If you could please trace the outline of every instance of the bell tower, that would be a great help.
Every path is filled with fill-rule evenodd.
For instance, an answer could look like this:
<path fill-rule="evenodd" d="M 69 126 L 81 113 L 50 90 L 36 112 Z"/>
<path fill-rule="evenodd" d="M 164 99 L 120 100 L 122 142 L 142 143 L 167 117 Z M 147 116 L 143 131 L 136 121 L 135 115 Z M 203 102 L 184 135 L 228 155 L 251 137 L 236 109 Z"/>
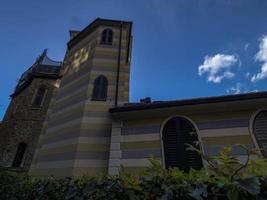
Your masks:
<path fill-rule="evenodd" d="M 44 124 L 30 172 L 31 175 L 44 176 L 54 175 L 55 176 L 77 176 L 85 174 L 92 175 L 99 173 L 107 173 L 109 156 L 111 127 L 111 120 L 109 108 L 129 102 L 129 79 L 131 55 L 131 42 L 132 38 L 131 34 L 132 22 L 101 19 L 98 18 L 81 31 L 70 31 L 71 38 L 69 42 L 63 64 L 63 77 L 59 88 L 53 98 L 53 102 L 50 104 L 49 111 Z"/>

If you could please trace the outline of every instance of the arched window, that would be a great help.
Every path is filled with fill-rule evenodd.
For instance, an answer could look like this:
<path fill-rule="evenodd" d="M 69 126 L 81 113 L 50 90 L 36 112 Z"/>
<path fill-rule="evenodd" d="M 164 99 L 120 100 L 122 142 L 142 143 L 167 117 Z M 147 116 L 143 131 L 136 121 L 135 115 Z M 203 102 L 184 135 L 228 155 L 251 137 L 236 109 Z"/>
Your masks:
<path fill-rule="evenodd" d="M 42 86 L 39 87 L 34 97 L 34 99 L 32 103 L 33 106 L 40 107 L 42 104 L 44 96 L 46 91 L 46 87 L 42 85 Z"/>
<path fill-rule="evenodd" d="M 167 170 L 171 167 L 177 167 L 182 170 L 189 171 L 190 168 L 199 169 L 203 166 L 202 163 L 202 159 L 200 155 L 196 151 L 186 150 L 188 147 L 187 143 L 194 146 L 199 149 L 198 139 L 196 131 L 192 123 L 188 120 L 184 118 L 180 117 L 176 117 L 167 121 L 167 122 L 163 128 L 162 139 L 163 140 L 164 152 L 165 166 Z"/>
<path fill-rule="evenodd" d="M 267 157 L 267 112 L 266 110 L 258 113 L 255 118 L 253 124 L 253 132 L 259 147 L 261 150 L 263 156 L 266 157 Z"/>
<path fill-rule="evenodd" d="M 112 44 L 113 34 L 112 30 L 110 29 L 107 29 L 103 30 L 101 37 L 101 44 L 110 44 L 110 45 Z"/>
<path fill-rule="evenodd" d="M 94 82 L 94 86 L 93 91 L 92 100 L 101 101 L 106 101 L 107 95 L 108 81 L 106 77 L 102 75 L 101 75 L 97 77 Z"/>
<path fill-rule="evenodd" d="M 27 144 L 23 142 L 22 142 L 18 144 L 17 151 L 15 157 L 13 161 L 12 167 L 23 167 L 21 166 L 22 164 L 23 158 L 26 150 Z"/>

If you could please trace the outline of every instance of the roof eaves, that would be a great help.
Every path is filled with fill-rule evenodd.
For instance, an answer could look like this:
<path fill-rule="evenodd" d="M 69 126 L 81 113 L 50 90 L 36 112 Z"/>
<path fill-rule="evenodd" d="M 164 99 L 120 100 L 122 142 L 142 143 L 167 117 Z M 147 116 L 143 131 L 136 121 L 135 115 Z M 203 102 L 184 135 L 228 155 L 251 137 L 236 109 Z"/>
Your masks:
<path fill-rule="evenodd" d="M 96 18 L 96 19 L 81 31 L 67 43 L 67 45 L 69 49 L 79 41 L 79 39 L 81 39 L 87 36 L 87 34 L 91 32 L 96 26 L 101 24 L 102 23 L 112 23 L 113 27 L 115 25 L 119 25 L 119 23 L 124 22 L 122 23 L 127 23 L 132 25 L 132 23 L 131 21 L 115 20 L 108 19 Z"/>
<path fill-rule="evenodd" d="M 191 99 L 180 100 L 172 101 L 167 101 L 160 103 L 140 104 L 131 105 L 127 106 L 116 107 L 109 109 L 110 113 L 119 112 L 134 111 L 152 109 L 162 108 L 180 106 L 185 106 L 203 104 L 215 103 L 226 102 L 234 101 L 247 100 L 262 98 L 267 98 L 267 92 L 258 92 L 256 93 L 250 93 L 234 95 L 219 96 L 211 97 L 207 97 Z"/>

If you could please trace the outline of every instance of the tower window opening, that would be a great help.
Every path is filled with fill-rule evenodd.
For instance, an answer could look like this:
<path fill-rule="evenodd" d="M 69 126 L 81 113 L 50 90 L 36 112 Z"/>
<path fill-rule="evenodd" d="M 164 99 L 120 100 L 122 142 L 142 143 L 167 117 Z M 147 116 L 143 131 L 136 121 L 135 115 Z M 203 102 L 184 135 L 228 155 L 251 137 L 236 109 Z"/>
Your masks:
<path fill-rule="evenodd" d="M 13 161 L 12 167 L 17 167 L 15 168 L 22 167 L 22 163 L 24 156 L 26 150 L 27 144 L 23 142 L 22 142 L 18 144 L 17 151 L 15 157 Z"/>
<path fill-rule="evenodd" d="M 107 29 L 103 30 L 101 37 L 101 44 L 106 44 L 111 45 L 112 43 L 113 37 L 113 33 L 111 29 Z"/>
<path fill-rule="evenodd" d="M 46 87 L 44 86 L 40 86 L 37 91 L 32 104 L 33 106 L 40 107 L 42 105 L 46 90 Z"/>
<path fill-rule="evenodd" d="M 94 86 L 93 91 L 92 100 L 99 101 L 106 101 L 107 97 L 108 80 L 107 79 L 105 76 L 101 75 L 97 77 L 94 82 Z"/>

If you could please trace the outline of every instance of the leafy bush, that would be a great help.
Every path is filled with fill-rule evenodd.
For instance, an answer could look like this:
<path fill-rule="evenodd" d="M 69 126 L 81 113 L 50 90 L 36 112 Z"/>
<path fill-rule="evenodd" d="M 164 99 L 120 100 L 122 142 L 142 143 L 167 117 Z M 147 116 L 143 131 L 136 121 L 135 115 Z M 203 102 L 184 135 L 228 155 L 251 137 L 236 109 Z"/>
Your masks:
<path fill-rule="evenodd" d="M 159 161 L 155 159 L 151 159 L 151 166 L 144 171 L 140 172 L 140 176 L 136 177 L 126 173 L 122 167 L 120 174 L 116 176 L 107 175 L 98 177 L 63 178 L 59 179 L 52 177 L 40 179 L 27 176 L 28 175 L 19 175 L 10 172 L 0 171 L 0 199 L 6 200 L 10 199 L 27 200 L 86 200 L 103 200 L 101 199 L 109 200 L 113 199 L 124 200 L 138 200 L 149 199 L 153 200 L 182 199 L 189 200 L 194 199 L 199 200 L 212 199 L 210 200 L 231 199 L 229 200 L 244 199 L 267 199 L 267 161 L 263 159 L 250 160 L 251 155 L 259 153 L 255 150 L 250 150 L 245 147 L 247 154 L 247 159 L 245 163 L 241 163 L 236 157 L 231 155 L 231 148 L 227 147 L 222 150 L 218 156 L 208 157 L 202 156 L 208 166 L 200 170 L 191 170 L 187 173 L 175 168 L 168 170 L 163 169 Z M 200 151 L 191 146 L 188 150 Z"/>

